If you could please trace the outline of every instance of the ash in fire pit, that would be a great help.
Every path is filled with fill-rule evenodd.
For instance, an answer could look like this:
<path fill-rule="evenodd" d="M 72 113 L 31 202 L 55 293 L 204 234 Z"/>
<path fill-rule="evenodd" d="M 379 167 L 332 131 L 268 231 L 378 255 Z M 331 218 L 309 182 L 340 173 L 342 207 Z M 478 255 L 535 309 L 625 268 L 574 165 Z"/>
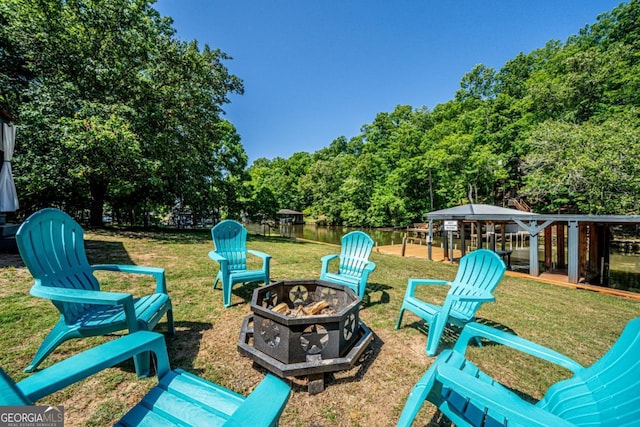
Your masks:
<path fill-rule="evenodd" d="M 317 280 L 295 280 L 278 282 L 255 290 L 252 298 L 251 309 L 254 314 L 245 318 L 238 344 L 239 351 L 279 376 L 307 376 L 317 379 L 319 374 L 350 369 L 372 340 L 372 333 L 359 319 L 360 298 L 350 289 L 339 285 Z M 322 382 L 320 391 L 325 387 Z"/>

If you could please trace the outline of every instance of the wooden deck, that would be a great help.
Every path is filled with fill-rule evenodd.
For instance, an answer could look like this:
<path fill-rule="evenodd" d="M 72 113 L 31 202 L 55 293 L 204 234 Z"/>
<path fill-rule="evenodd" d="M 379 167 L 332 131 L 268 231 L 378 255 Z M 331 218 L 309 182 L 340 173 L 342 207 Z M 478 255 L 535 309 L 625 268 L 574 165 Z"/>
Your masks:
<path fill-rule="evenodd" d="M 405 256 L 408 257 L 422 258 L 427 259 L 427 246 L 410 243 L 407 243 L 405 249 Z M 373 249 L 378 253 L 396 255 L 400 256 L 402 253 L 402 247 L 401 243 L 396 245 L 377 246 Z M 434 246 L 432 249 L 432 261 L 445 261 L 444 251 L 442 248 Z M 454 259 L 461 258 L 461 250 L 454 250 Z"/>

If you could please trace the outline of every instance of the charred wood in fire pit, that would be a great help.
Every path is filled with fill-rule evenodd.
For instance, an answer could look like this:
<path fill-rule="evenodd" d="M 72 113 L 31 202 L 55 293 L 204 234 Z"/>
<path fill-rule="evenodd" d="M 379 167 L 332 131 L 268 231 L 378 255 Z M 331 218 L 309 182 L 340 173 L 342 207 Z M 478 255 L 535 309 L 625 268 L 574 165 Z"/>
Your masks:
<path fill-rule="evenodd" d="M 287 316 L 298 317 L 318 315 L 320 314 L 325 315 L 335 314 L 336 310 L 330 306 L 330 303 L 325 300 L 321 300 L 306 306 L 300 305 L 294 310 L 291 310 L 286 302 L 279 303 L 270 310 Z"/>
<path fill-rule="evenodd" d="M 286 302 L 283 302 L 279 304 L 272 308 L 272 311 L 274 311 L 281 314 L 288 315 L 289 315 L 290 311 L 291 311 L 288 306 Z"/>
<path fill-rule="evenodd" d="M 315 303 L 309 305 L 305 307 L 303 307 L 303 312 L 307 315 L 316 315 L 320 313 L 324 309 L 328 307 L 329 307 L 329 303 L 324 300 L 322 300 Z"/>

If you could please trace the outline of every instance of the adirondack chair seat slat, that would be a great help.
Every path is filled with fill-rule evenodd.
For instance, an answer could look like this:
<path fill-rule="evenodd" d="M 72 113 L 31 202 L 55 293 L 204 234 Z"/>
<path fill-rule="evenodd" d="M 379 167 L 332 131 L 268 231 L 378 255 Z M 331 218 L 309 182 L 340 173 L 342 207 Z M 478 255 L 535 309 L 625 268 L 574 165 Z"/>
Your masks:
<path fill-rule="evenodd" d="M 146 420 L 147 416 L 151 415 L 154 419 L 165 420 L 178 425 L 198 425 L 217 426 L 222 425 L 228 417 L 216 412 L 213 408 L 207 408 L 196 402 L 183 398 L 179 395 L 170 393 L 159 387 L 155 387 L 145 395 L 133 414 L 128 413 L 121 419 L 120 423 L 127 425 L 140 425 L 140 420 Z"/>
<path fill-rule="evenodd" d="M 243 283 L 255 281 L 263 281 L 264 277 L 264 273 L 260 271 L 250 271 L 245 270 L 243 271 L 232 271 L 230 272 L 233 277 L 234 281 L 238 281 L 235 283 Z"/>
<path fill-rule="evenodd" d="M 141 401 L 133 407 L 127 414 L 127 420 L 121 420 L 114 425 L 114 427 L 175 427 L 184 427 L 184 424 L 170 421 L 167 418 L 149 410 Z"/>
<path fill-rule="evenodd" d="M 130 426 L 149 425 L 169 425 L 173 422 L 177 425 L 204 426 L 211 427 L 228 425 L 233 426 L 275 425 L 290 393 L 290 388 L 283 382 L 269 373 L 253 392 L 262 395 L 259 399 L 251 400 L 229 390 L 184 371 L 177 369 L 163 375 L 158 385 L 148 392 L 141 402 L 137 405 L 122 418 L 118 425 Z M 250 406 L 254 409 L 249 409 L 251 415 L 245 416 L 239 412 L 246 409 Z"/>
<path fill-rule="evenodd" d="M 351 275 L 347 273 L 342 274 L 330 273 L 326 273 L 323 278 L 323 280 L 328 280 L 328 281 L 340 283 L 341 282 L 345 282 L 351 285 L 357 285 L 360 281 L 360 277 L 358 276 Z"/>
<path fill-rule="evenodd" d="M 267 285 L 270 281 L 270 265 L 271 255 L 256 250 L 246 249 L 247 229 L 235 220 L 224 220 L 214 226 L 211 231 L 212 238 L 215 250 L 209 252 L 208 257 L 219 264 L 219 269 L 213 284 L 214 290 L 221 281 L 223 294 L 223 303 L 225 307 L 231 306 L 231 293 L 233 285 L 255 282 L 263 282 Z M 248 253 L 262 260 L 262 266 L 258 269 L 247 269 L 247 257 Z"/>
<path fill-rule="evenodd" d="M 325 280 L 351 288 L 360 298 L 364 298 L 367 283 L 369 275 L 375 270 L 376 264 L 369 259 L 374 243 L 370 236 L 363 232 L 359 231 L 354 231 L 344 235 L 341 240 L 341 249 L 340 254 L 332 254 L 326 255 L 321 258 L 321 272 L 320 279 Z M 337 271 L 331 269 L 331 262 L 336 259 L 340 260 Z"/>
<path fill-rule="evenodd" d="M 430 401 L 455 424 L 461 426 L 511 426 L 515 425 L 538 426 L 640 426 L 640 318 L 636 318 L 628 322 L 621 335 L 605 355 L 589 367 L 584 367 L 561 354 L 515 335 L 476 323 L 470 323 L 465 326 L 453 349 L 443 351 L 413 388 L 401 415 L 398 426 L 410 426 L 424 400 Z M 465 358 L 465 350 L 471 340 L 485 338 L 566 368 L 573 373 L 572 377 L 553 384 L 539 402 L 526 401 L 514 391 L 504 386 L 482 371 Z"/>
<path fill-rule="evenodd" d="M 167 319 L 168 332 L 174 334 L 172 304 L 166 290 L 164 270 L 160 268 L 134 265 L 89 265 L 84 244 L 84 230 L 73 218 L 58 209 L 48 208 L 36 212 L 24 221 L 17 232 L 16 239 L 21 256 L 34 279 L 34 284 L 30 291 L 31 295 L 50 300 L 60 313 L 60 319 L 41 344 L 26 372 L 34 371 L 47 356 L 66 340 L 107 334 L 126 329 L 130 332 L 153 329 L 165 314 Z M 108 292 L 100 289 L 100 283 L 93 273 L 98 270 L 149 275 L 155 280 L 155 292 L 136 299 L 129 293 Z M 147 375 L 149 368 L 149 356 L 140 355 L 135 357 L 136 369 L 140 376 Z"/>
<path fill-rule="evenodd" d="M 133 413 L 130 412 L 120 421 L 126 425 L 131 417 L 141 419 L 148 416 L 154 419 L 167 419 L 172 422 L 190 425 L 223 425 L 244 402 L 246 397 L 178 369 L 169 372 L 161 378 L 159 384 L 150 391 L 143 399 Z"/>
<path fill-rule="evenodd" d="M 139 325 L 142 330 L 152 330 L 164 315 L 170 302 L 167 294 L 152 294 L 141 298 L 133 299 L 136 316 Z M 105 326 L 122 323 L 125 328 L 126 318 L 123 306 L 105 306 L 99 305 L 86 312 L 75 321 L 83 328 L 101 328 Z"/>
<path fill-rule="evenodd" d="M 450 282 L 441 280 L 425 279 L 409 279 L 396 326 L 396 329 L 400 328 L 405 310 L 409 310 L 427 322 L 429 328 L 426 346 L 426 352 L 428 356 L 434 356 L 437 352 L 439 343 L 445 327 L 450 324 L 462 327 L 466 324 L 475 320 L 475 314 L 482 304 L 494 300 L 492 293 L 502 278 L 506 270 L 506 266 L 502 260 L 495 252 L 485 249 L 478 249 L 461 258 L 455 279 Z M 444 304 L 441 306 L 424 301 L 415 295 L 416 288 L 423 285 L 438 286 L 448 285 L 449 289 Z"/>
<path fill-rule="evenodd" d="M 151 352 L 155 354 L 158 383 L 115 425 L 122 426 L 224 426 L 266 427 L 276 425 L 290 395 L 291 389 L 285 382 L 270 374 L 266 375 L 249 396 L 245 397 L 221 386 L 179 369 L 171 370 L 164 338 L 161 334 L 145 331 L 138 331 L 94 347 L 44 369 L 16 384 L 0 367 L 0 405 L 33 405 L 35 401 L 139 354 Z"/>
<path fill-rule="evenodd" d="M 178 396 L 196 396 L 195 398 L 200 404 L 215 408 L 216 412 L 224 415 L 229 416 L 244 402 L 245 397 L 237 393 L 184 371 L 180 369 L 176 369 L 163 376 L 159 382 L 158 386 L 164 390 Z"/>

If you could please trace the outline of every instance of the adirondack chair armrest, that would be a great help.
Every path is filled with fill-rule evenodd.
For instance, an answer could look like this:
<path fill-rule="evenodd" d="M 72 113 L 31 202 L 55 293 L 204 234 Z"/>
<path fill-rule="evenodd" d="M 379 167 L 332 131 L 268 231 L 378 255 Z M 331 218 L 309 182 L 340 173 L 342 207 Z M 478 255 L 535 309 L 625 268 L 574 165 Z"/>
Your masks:
<path fill-rule="evenodd" d="M 79 289 L 59 288 L 35 284 L 30 290 L 30 294 L 34 296 L 57 301 L 61 301 L 75 303 L 100 304 L 105 305 L 116 305 L 120 304 L 125 305 L 130 304 L 133 309 L 133 298 L 131 294 L 123 293 Z"/>
<path fill-rule="evenodd" d="M 450 282 L 445 280 L 433 279 L 409 279 L 408 283 L 408 287 L 410 287 L 415 288 L 416 286 L 429 285 L 449 285 L 452 283 Z"/>
<path fill-rule="evenodd" d="M 255 250 L 248 249 L 247 251 L 248 253 L 263 259 L 263 261 L 267 261 L 271 259 L 273 257 L 272 256 L 263 252 Z"/>
<path fill-rule="evenodd" d="M 138 330 L 138 323 L 136 317 L 132 294 L 100 291 L 80 289 L 58 288 L 36 284 L 30 290 L 31 295 L 55 301 L 61 301 L 75 303 L 81 303 L 103 305 L 122 305 L 124 311 L 127 328 L 130 332 L 134 332 Z"/>
<path fill-rule="evenodd" d="M 464 294 L 453 294 L 450 290 L 448 297 L 454 300 L 464 302 L 490 302 L 495 301 L 495 297 L 489 292 L 478 291 L 478 289 L 468 288 L 472 293 Z"/>
<path fill-rule="evenodd" d="M 339 258 L 340 254 L 331 254 L 321 257 L 322 266 L 321 264 L 321 273 L 326 272 L 328 272 L 329 267 L 329 263 L 333 260 Z"/>
<path fill-rule="evenodd" d="M 145 331 L 138 331 L 82 352 L 35 373 L 19 382 L 17 386 L 30 400 L 35 401 L 103 370 L 144 352 L 151 351 L 156 355 L 158 377 L 160 377 L 170 370 L 169 363 L 164 336 L 158 333 Z"/>
<path fill-rule="evenodd" d="M 286 404 L 291 392 L 290 388 L 285 382 L 271 374 L 267 374 L 265 377 L 226 422 L 224 426 L 240 426 L 253 427 L 257 425 L 275 425 Z"/>
<path fill-rule="evenodd" d="M 327 262 L 327 263 L 334 259 L 339 258 L 339 254 L 330 254 L 322 257 L 321 256 L 321 260 L 323 263 Z"/>
<path fill-rule="evenodd" d="M 93 271 L 112 271 L 135 274 L 145 274 L 153 276 L 156 281 L 156 293 L 163 293 L 167 294 L 165 274 L 165 270 L 162 268 L 145 266 L 135 265 L 100 264 L 92 266 Z"/>
<path fill-rule="evenodd" d="M 368 261 L 367 265 L 364 270 L 365 270 L 365 272 L 369 273 L 373 272 L 376 268 L 376 266 L 375 262 L 371 261 Z"/>
<path fill-rule="evenodd" d="M 216 252 L 214 251 L 210 251 L 208 254 L 208 255 L 212 260 L 217 262 L 221 264 L 223 263 L 227 263 L 228 261 L 227 259 Z"/>
<path fill-rule="evenodd" d="M 575 374 L 583 370 L 584 367 L 570 358 L 556 351 L 525 339 L 513 334 L 509 333 L 484 325 L 474 322 L 466 324 L 459 338 L 454 346 L 453 351 L 457 352 L 464 355 L 470 341 L 475 338 L 485 338 L 497 343 L 508 346 L 514 349 L 539 358 L 563 367 Z"/>
<path fill-rule="evenodd" d="M 405 298 L 410 297 L 414 297 L 414 293 L 417 286 L 428 285 L 450 285 L 449 281 L 433 279 L 420 279 L 410 278 L 408 282 L 405 294 Z"/>
<path fill-rule="evenodd" d="M 485 382 L 457 368 L 442 363 L 437 365 L 435 374 L 435 380 L 459 394 L 481 408 L 487 407 L 491 408 L 491 412 L 486 415 L 497 414 L 505 417 L 509 420 L 509 424 L 546 427 L 547 426 L 572 426 L 575 425 L 549 412 L 539 408 L 514 395 L 511 399 L 505 396 L 504 389 L 498 389 L 490 386 Z"/>

